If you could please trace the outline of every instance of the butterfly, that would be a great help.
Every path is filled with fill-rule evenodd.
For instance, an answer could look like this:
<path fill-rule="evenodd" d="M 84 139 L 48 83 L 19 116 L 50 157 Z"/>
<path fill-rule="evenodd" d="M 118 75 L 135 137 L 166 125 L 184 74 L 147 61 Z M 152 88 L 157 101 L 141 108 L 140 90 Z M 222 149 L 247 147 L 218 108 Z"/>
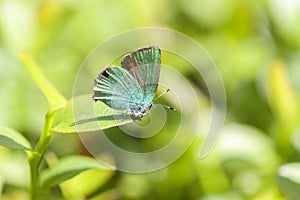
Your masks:
<path fill-rule="evenodd" d="M 150 110 L 154 108 L 153 100 L 157 90 L 160 74 L 161 54 L 161 50 L 156 46 L 147 47 L 141 48 L 124 56 L 121 60 L 121 67 L 117 66 L 109 66 L 100 73 L 94 81 L 93 91 L 93 95 L 92 97 L 94 101 L 101 101 L 111 108 L 129 113 L 130 117 L 134 120 L 141 120 L 148 112 Z"/>

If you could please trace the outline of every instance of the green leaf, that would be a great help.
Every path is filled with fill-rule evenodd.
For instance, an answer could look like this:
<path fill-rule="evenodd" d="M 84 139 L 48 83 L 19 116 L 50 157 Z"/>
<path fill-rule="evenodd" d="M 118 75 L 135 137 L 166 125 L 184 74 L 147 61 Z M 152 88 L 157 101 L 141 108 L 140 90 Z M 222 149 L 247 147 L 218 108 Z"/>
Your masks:
<path fill-rule="evenodd" d="M 281 189 L 285 195 L 292 199 L 296 200 L 300 199 L 300 163 L 291 163 L 283 165 L 279 168 L 277 176 L 278 184 Z"/>
<path fill-rule="evenodd" d="M 85 95 L 81 96 L 78 96 L 69 101 L 66 106 L 58 111 L 54 116 L 54 121 L 52 131 L 59 133 L 75 133 L 88 132 L 106 129 L 112 127 L 121 125 L 132 122 L 131 118 L 127 115 L 121 112 L 119 112 L 110 108 L 100 101 L 96 102 L 92 101 L 91 95 Z"/>
<path fill-rule="evenodd" d="M 91 169 L 85 171 L 74 177 L 60 184 L 60 188 L 64 197 L 71 199 L 74 199 L 75 197 L 79 197 L 83 198 L 88 199 L 87 197 L 95 192 L 100 188 L 110 179 L 111 179 L 115 171 L 102 170 L 96 169 Z"/>
<path fill-rule="evenodd" d="M 0 145 L 10 148 L 15 149 L 27 150 L 31 150 L 32 149 L 31 145 L 27 139 L 20 133 L 16 131 L 9 128 L 0 126 Z"/>
<path fill-rule="evenodd" d="M 64 107 L 67 101 L 66 100 L 57 90 L 49 81 L 45 76 L 38 65 L 34 60 L 32 57 L 25 53 L 22 53 L 20 56 L 24 64 L 30 73 L 33 79 L 42 91 L 46 97 L 48 101 L 49 105 L 49 112 L 55 111 L 59 109 L 60 108 Z"/>
<path fill-rule="evenodd" d="M 222 136 L 218 142 L 218 143 L 210 156 L 211 160 L 215 159 L 225 163 L 226 162 L 233 159 L 242 160 L 246 162 L 251 163 L 251 165 L 256 166 L 262 171 L 269 173 L 276 170 L 279 163 L 279 158 L 276 153 L 276 147 L 273 140 L 267 134 L 256 128 L 252 126 L 244 124 L 236 123 L 227 123 L 223 128 Z M 270 162 L 273 165 L 269 165 Z"/>
<path fill-rule="evenodd" d="M 79 156 L 69 156 L 64 158 L 63 158 L 55 164 L 50 168 L 45 170 L 41 173 L 41 187 L 44 189 L 48 189 L 55 185 L 57 185 L 65 181 L 86 170 L 91 169 L 113 170 L 114 168 L 113 166 L 109 166 L 100 162 L 100 161 L 94 159 L 89 157 Z"/>

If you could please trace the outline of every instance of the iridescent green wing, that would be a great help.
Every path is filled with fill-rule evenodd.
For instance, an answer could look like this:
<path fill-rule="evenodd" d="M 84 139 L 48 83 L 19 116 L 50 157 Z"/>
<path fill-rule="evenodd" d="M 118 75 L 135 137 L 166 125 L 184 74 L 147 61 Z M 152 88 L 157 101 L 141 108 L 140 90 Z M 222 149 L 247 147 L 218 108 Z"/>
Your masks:
<path fill-rule="evenodd" d="M 143 91 L 139 85 L 139 84 L 132 76 L 129 72 L 120 67 L 111 66 L 107 68 L 102 72 L 98 76 L 95 80 L 95 83 L 93 89 L 94 93 L 92 98 L 96 101 L 100 100 L 110 107 L 119 110 L 127 110 L 133 107 L 137 104 L 142 104 L 144 97 Z"/>
<path fill-rule="evenodd" d="M 154 46 L 142 48 L 136 51 L 126 55 L 121 62 L 122 67 L 128 71 L 135 79 L 143 90 L 144 92 L 144 100 L 143 102 L 145 106 L 149 105 L 152 101 L 156 93 L 159 80 L 160 69 L 161 57 L 161 52 L 159 48 Z"/>

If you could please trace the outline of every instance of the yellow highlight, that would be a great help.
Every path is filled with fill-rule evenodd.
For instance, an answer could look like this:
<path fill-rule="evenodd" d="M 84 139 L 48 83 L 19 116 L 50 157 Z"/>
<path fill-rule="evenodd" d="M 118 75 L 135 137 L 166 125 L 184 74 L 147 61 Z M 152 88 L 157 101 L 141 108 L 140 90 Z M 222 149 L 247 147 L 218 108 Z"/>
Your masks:
<path fill-rule="evenodd" d="M 285 63 L 281 60 L 278 59 L 273 61 L 270 66 L 268 77 L 268 79 L 269 101 L 274 112 L 274 113 L 282 124 L 289 127 L 293 126 L 295 121 L 297 117 L 297 104 L 295 94 L 289 79 L 289 77 Z"/>

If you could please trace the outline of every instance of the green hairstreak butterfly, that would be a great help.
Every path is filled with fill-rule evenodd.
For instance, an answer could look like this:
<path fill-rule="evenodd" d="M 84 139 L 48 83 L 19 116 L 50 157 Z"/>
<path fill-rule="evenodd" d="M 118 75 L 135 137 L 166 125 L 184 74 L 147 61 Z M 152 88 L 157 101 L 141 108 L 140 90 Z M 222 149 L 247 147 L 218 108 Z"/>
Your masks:
<path fill-rule="evenodd" d="M 93 94 L 92 98 L 96 101 L 100 100 L 108 106 L 114 109 L 124 111 L 130 114 L 131 118 L 135 120 L 141 120 L 147 113 L 151 109 L 155 107 L 152 101 L 153 101 L 158 85 L 160 72 L 161 52 L 159 48 L 155 46 L 151 46 L 149 47 L 141 48 L 124 56 L 121 61 L 121 67 L 113 66 L 108 67 L 101 72 L 94 81 Z"/>

